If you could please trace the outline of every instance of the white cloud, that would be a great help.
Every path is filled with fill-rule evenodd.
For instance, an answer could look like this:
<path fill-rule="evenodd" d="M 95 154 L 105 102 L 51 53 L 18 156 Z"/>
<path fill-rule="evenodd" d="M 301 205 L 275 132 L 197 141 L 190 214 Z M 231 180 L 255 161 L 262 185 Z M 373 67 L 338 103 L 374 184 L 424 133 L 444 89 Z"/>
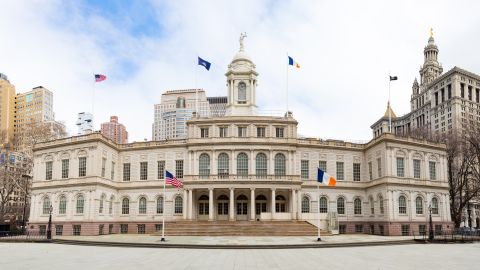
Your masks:
<path fill-rule="evenodd" d="M 186 1 L 152 2 L 156 23 L 162 28 L 158 36 L 133 34 L 114 21 L 84 6 L 61 1 L 6 1 L 0 10 L 0 72 L 7 74 L 20 93 L 42 84 L 54 92 L 54 108 L 57 120 L 65 120 L 71 132 L 76 132 L 75 121 L 77 112 L 92 110 L 92 72 L 103 72 L 109 77 L 107 81 L 95 85 L 95 121 L 97 126 L 111 115 L 118 115 L 129 131 L 131 141 L 151 137 L 151 124 L 153 120 L 153 104 L 158 103 L 162 92 L 169 89 L 201 87 L 207 90 L 207 96 L 226 95 L 224 72 L 238 48 L 239 32 L 247 31 L 246 50 L 256 64 L 260 74 L 257 100 L 262 110 L 285 110 L 286 51 L 302 65 L 300 70 L 289 69 L 289 108 L 299 122 L 299 133 L 307 136 L 359 140 L 371 139 L 370 125 L 384 113 L 388 94 L 388 72 L 398 76 L 400 80 L 392 84 L 392 105 L 397 114 L 408 113 L 412 83 L 423 60 L 423 50 L 428 38 L 428 27 L 434 28 L 436 42 L 440 50 L 439 58 L 446 71 L 456 65 L 480 74 L 480 64 L 476 59 L 480 18 L 476 13 L 480 5 L 473 1 L 401 1 L 278 1 L 253 1 Z M 197 53 L 214 63 L 211 71 L 207 72 L 197 68 L 195 64 Z M 128 24 L 135 23 L 136 13 L 126 18 Z"/>

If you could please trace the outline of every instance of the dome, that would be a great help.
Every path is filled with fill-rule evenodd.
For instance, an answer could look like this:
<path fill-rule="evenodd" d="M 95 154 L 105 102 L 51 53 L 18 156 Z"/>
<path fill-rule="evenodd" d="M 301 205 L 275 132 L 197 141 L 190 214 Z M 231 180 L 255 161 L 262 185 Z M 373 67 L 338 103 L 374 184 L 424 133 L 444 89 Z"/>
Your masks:
<path fill-rule="evenodd" d="M 233 57 L 232 62 L 234 62 L 240 60 L 245 60 L 251 62 L 252 62 L 250 56 L 248 55 L 243 51 L 240 51 Z"/>

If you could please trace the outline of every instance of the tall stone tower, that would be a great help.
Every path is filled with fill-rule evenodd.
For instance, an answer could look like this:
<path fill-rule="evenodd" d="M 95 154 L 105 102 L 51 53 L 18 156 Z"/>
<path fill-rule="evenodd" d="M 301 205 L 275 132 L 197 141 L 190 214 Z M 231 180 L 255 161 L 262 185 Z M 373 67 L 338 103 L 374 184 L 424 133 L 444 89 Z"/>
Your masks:
<path fill-rule="evenodd" d="M 424 63 L 420 70 L 421 81 L 421 85 L 430 83 L 431 82 L 440 75 L 441 75 L 443 71 L 443 67 L 441 65 L 438 61 L 438 53 L 439 51 L 437 46 L 434 41 L 433 34 L 432 30 L 430 30 L 430 37 L 427 45 L 424 49 Z"/>
<path fill-rule="evenodd" d="M 232 61 L 229 65 L 226 73 L 228 92 L 228 99 L 226 109 L 226 115 L 230 116 L 243 115 L 241 116 L 250 115 L 256 115 L 256 92 L 257 78 L 258 74 L 255 70 L 256 66 L 251 60 L 249 56 L 245 53 L 244 46 L 245 33 L 241 33 L 240 38 L 240 48 L 238 53 L 234 57 Z"/>

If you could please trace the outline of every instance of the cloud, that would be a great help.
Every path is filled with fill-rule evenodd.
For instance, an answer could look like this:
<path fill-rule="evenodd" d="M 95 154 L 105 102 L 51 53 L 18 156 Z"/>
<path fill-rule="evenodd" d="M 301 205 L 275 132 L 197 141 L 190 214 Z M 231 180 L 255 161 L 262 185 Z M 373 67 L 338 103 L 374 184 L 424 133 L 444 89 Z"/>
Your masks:
<path fill-rule="evenodd" d="M 477 32 L 480 19 L 475 12 L 480 5 L 473 1 L 457 1 L 453 3 L 442 1 L 338 1 L 334 2 L 302 1 L 89 1 L 80 2 L 53 0 L 49 1 L 5 1 L 0 12 L 0 54 L 0 72 L 7 74 L 20 93 L 42 84 L 54 92 L 54 109 L 57 119 L 65 121 L 71 132 L 76 133 L 75 119 L 78 112 L 94 110 L 96 128 L 111 115 L 118 115 L 129 131 L 131 140 L 150 139 L 154 104 L 159 102 L 161 94 L 166 90 L 199 87 L 206 89 L 208 96 L 227 95 L 224 74 L 230 61 L 238 49 L 239 32 L 247 31 L 246 50 L 256 64 L 260 75 L 257 100 L 261 111 L 273 111 L 282 112 L 286 110 L 286 53 L 292 55 L 302 66 L 299 70 L 290 68 L 288 76 L 289 108 L 299 122 L 299 133 L 305 136 L 357 140 L 371 139 L 370 125 L 383 116 L 388 96 L 388 73 L 397 75 L 400 79 L 392 85 L 392 107 L 400 115 L 408 112 L 412 83 L 423 60 L 423 48 L 427 43 L 429 27 L 434 28 L 436 42 L 440 50 L 439 58 L 446 71 L 456 65 L 476 73 L 480 73 L 480 63 L 476 60 L 478 37 L 473 34 Z M 197 68 L 195 64 L 197 54 L 214 63 L 211 70 L 207 72 Z M 94 71 L 108 75 L 107 81 L 93 85 L 92 78 Z"/>

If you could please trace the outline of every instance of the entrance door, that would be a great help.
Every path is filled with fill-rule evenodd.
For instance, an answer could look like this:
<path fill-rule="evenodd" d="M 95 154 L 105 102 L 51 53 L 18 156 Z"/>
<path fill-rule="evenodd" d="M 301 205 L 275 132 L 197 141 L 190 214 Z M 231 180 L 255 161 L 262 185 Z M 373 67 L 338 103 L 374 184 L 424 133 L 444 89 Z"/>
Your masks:
<path fill-rule="evenodd" d="M 248 220 L 248 199 L 245 195 L 241 195 L 237 197 L 236 204 L 236 219 L 239 220 Z"/>
<path fill-rule="evenodd" d="M 201 220 L 208 220 L 209 216 L 209 200 L 208 196 L 204 195 L 203 195 L 199 198 L 198 207 L 198 219 Z"/>
<path fill-rule="evenodd" d="M 229 210 L 229 198 L 225 195 L 220 195 L 217 199 L 217 220 L 228 220 Z"/>
<path fill-rule="evenodd" d="M 267 212 L 267 198 L 263 195 L 258 195 L 256 198 L 255 210 L 256 212 L 256 218 L 257 220 L 260 219 L 261 212 L 262 213 Z"/>

